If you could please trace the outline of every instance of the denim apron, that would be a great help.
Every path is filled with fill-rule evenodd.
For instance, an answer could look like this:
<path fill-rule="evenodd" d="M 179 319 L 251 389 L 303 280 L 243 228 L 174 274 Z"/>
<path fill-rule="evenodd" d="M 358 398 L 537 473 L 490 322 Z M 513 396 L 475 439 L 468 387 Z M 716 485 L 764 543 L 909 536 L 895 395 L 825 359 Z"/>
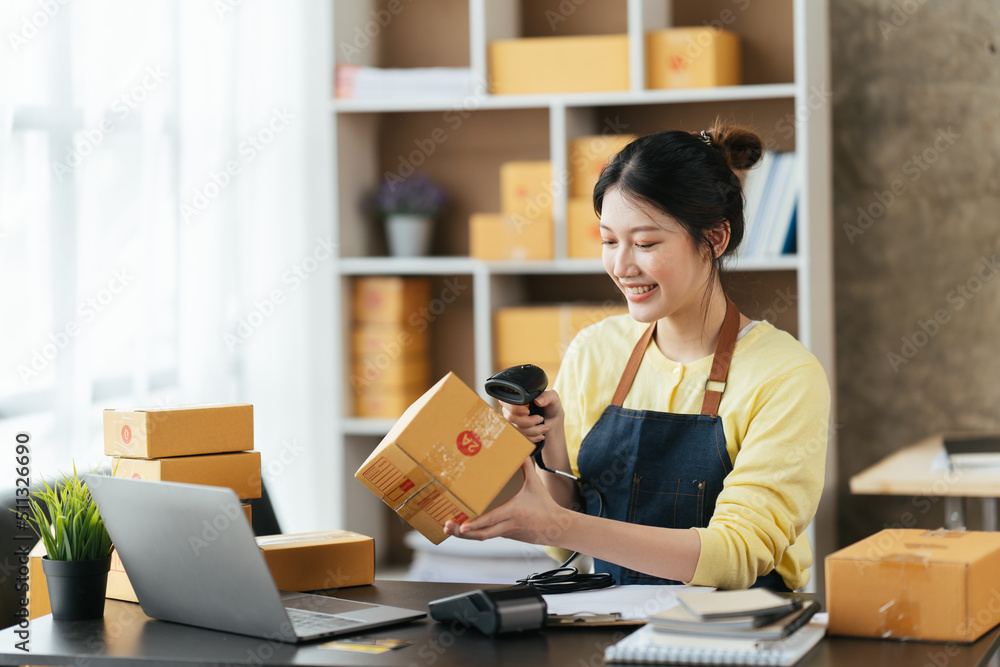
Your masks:
<path fill-rule="evenodd" d="M 604 497 L 604 516 L 611 519 L 641 525 L 683 529 L 708 526 L 725 478 L 732 468 L 718 411 L 739 331 L 739 311 L 732 301 L 727 299 L 727 311 L 716 348 L 700 414 L 679 414 L 627 409 L 622 406 L 655 330 L 656 322 L 649 326 L 634 348 L 612 400 L 582 442 L 578 462 L 581 478 L 601 491 Z M 682 584 L 595 559 L 595 571 L 610 573 L 619 584 Z M 775 570 L 753 584 L 777 590 L 789 590 Z M 583 484 L 587 514 L 598 515 L 599 503 L 593 491 Z"/>

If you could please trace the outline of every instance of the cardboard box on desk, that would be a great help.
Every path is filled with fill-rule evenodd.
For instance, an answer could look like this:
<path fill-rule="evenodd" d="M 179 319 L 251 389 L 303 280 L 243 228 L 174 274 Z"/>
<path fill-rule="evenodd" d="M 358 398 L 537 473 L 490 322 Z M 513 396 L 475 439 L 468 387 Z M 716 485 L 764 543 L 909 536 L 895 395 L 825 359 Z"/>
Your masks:
<path fill-rule="evenodd" d="M 490 94 L 523 94 L 625 90 L 629 89 L 628 36 L 623 34 L 552 37 L 538 37 L 492 41 L 488 46 Z"/>
<path fill-rule="evenodd" d="M 356 478 L 433 543 L 438 544 L 446 538 L 443 527 L 447 520 L 462 522 L 482 514 L 533 450 L 533 445 L 499 414 L 453 373 L 449 373 L 410 406 L 355 474 Z"/>
<path fill-rule="evenodd" d="M 707 27 L 682 27 L 648 32 L 646 38 L 647 89 L 706 87 L 739 85 L 741 81 L 739 36 L 735 33 Z"/>
<path fill-rule="evenodd" d="M 829 633 L 839 635 L 898 639 L 973 642 L 1000 622 L 1000 533 L 986 532 L 929 531 L 914 529 L 887 529 L 827 556 L 825 560 L 826 576 L 826 601 L 829 614 Z"/>
<path fill-rule="evenodd" d="M 257 537 L 257 541 L 276 585 L 280 590 L 305 591 L 367 585 L 374 583 L 374 538 L 347 531 L 332 530 L 327 531 L 297 534 L 287 534 Z"/>
<path fill-rule="evenodd" d="M 241 500 L 257 498 L 261 497 L 261 458 L 259 452 L 240 452 L 213 455 L 180 457 L 153 460 L 135 459 L 121 457 L 114 460 L 114 475 L 118 477 L 188 483 L 232 488 Z"/>
<path fill-rule="evenodd" d="M 103 414 L 105 455 L 120 456 L 150 459 L 251 450 L 254 446 L 253 431 L 253 406 L 248 404 L 135 409 L 127 410 L 106 409 Z"/>

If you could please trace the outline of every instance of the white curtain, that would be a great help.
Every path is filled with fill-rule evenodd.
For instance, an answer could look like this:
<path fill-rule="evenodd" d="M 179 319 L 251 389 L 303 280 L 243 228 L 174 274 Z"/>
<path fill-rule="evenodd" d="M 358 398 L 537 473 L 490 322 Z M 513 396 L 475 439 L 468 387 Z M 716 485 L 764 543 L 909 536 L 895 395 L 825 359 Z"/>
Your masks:
<path fill-rule="evenodd" d="M 4 379 L 0 381 L 0 437 L 12 441 L 15 430 L 30 430 L 36 447 L 35 475 L 68 468 L 72 459 L 92 465 L 101 453 L 100 411 L 107 407 L 245 402 L 255 405 L 255 446 L 262 453 L 264 478 L 286 533 L 332 526 L 336 486 L 325 472 L 332 469 L 332 350 L 330 346 L 333 244 L 327 183 L 329 59 L 322 28 L 330 10 L 319 0 L 277 3 L 108 0 L 64 3 L 15 2 L 3 9 L 0 76 L 0 134 L 0 270 L 4 287 L 0 305 L 15 315 L 0 329 Z"/>

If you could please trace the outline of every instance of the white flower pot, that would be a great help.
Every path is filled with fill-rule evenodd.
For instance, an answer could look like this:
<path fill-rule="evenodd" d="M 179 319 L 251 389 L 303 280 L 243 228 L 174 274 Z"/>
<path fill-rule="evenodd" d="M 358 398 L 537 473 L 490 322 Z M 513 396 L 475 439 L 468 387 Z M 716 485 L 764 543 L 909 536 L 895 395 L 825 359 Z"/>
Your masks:
<path fill-rule="evenodd" d="M 429 216 L 416 214 L 391 214 L 386 219 L 386 231 L 390 256 L 404 257 L 423 256 L 429 254 L 433 228 L 433 221 Z"/>

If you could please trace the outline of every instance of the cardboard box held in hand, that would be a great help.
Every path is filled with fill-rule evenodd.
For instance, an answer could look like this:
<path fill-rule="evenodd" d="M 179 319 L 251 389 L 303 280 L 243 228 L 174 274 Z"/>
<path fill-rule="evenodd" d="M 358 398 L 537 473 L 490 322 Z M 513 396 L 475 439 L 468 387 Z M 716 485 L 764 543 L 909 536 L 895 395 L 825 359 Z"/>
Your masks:
<path fill-rule="evenodd" d="M 483 514 L 535 447 L 495 410 L 453 373 L 449 373 L 409 407 L 354 476 L 380 498 L 413 527 L 436 545 L 448 537 L 443 531 L 444 523 L 450 519 L 460 523 Z"/>

